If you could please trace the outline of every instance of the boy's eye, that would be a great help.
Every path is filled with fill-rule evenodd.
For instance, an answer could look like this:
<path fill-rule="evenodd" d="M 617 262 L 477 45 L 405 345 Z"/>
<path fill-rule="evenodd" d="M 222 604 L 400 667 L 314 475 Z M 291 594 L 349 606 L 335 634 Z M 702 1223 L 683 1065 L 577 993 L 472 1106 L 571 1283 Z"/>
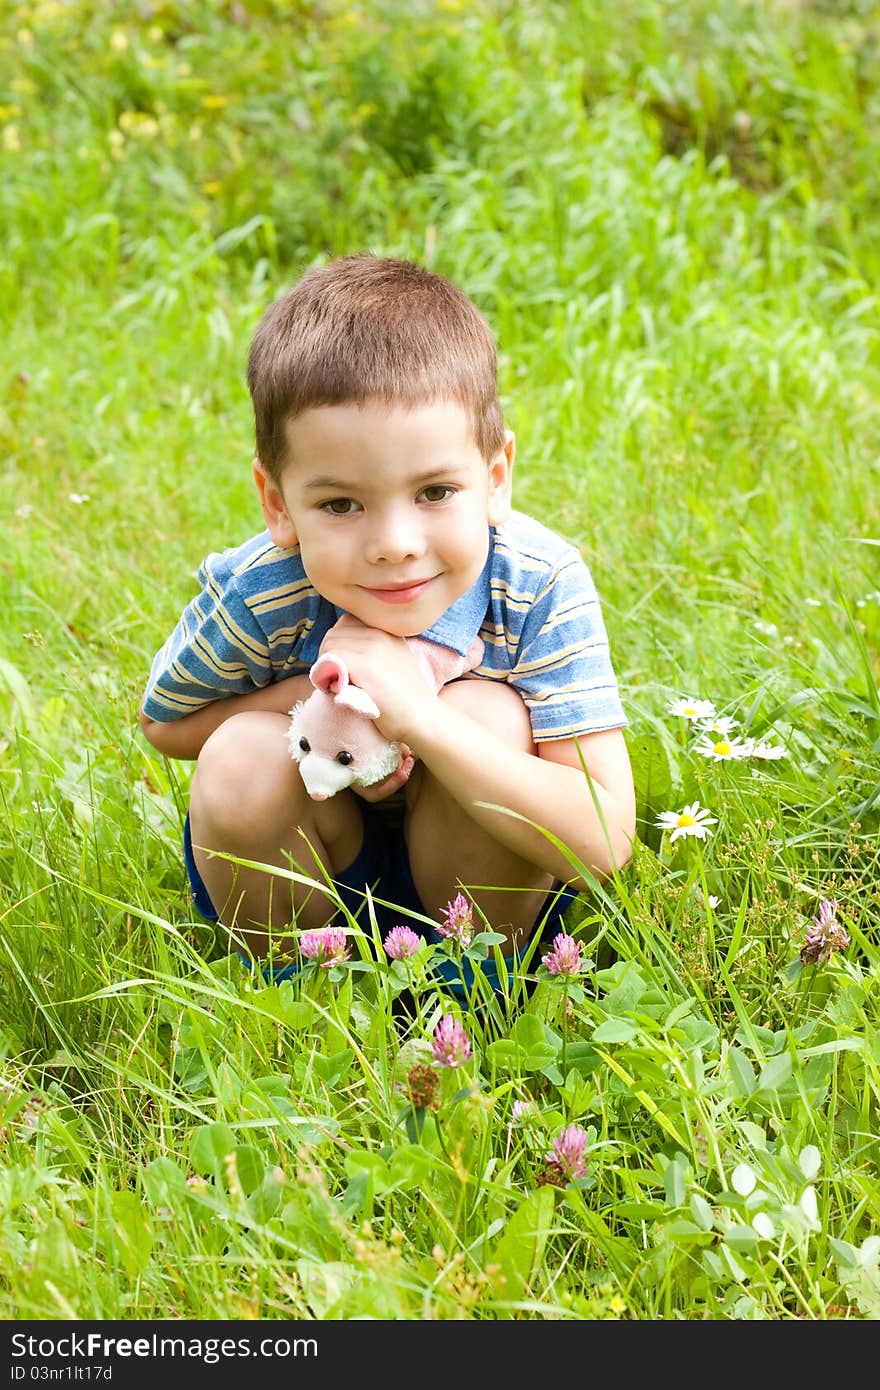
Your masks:
<path fill-rule="evenodd" d="M 430 503 L 439 502 L 445 500 L 449 496 L 453 494 L 454 490 L 451 486 L 443 484 L 430 485 L 422 489 L 419 496 L 422 500 Z"/>
<path fill-rule="evenodd" d="M 333 515 L 341 516 L 349 514 L 358 509 L 358 504 L 353 498 L 334 498 L 321 503 L 321 509 L 326 511 Z"/>

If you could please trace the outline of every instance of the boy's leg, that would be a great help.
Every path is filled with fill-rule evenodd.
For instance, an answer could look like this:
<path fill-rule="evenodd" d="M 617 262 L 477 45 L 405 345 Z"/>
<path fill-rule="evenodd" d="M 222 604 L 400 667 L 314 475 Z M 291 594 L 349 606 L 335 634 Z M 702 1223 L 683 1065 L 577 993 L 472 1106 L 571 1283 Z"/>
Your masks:
<path fill-rule="evenodd" d="M 242 939 L 257 958 L 265 956 L 270 942 L 283 953 L 292 947 L 292 939 L 284 936 L 295 912 L 298 929 L 323 926 L 336 912 L 332 899 L 323 893 L 261 871 L 248 869 L 213 856 L 210 851 L 219 851 L 253 861 L 286 868 L 293 867 L 322 882 L 321 863 L 332 876 L 352 863 L 361 846 L 364 825 L 353 794 L 344 791 L 322 803 L 310 799 L 287 746 L 288 717 L 268 712 L 247 712 L 232 716 L 215 730 L 203 747 L 193 777 L 190 796 L 190 826 L 195 864 L 222 923 Z"/>
<path fill-rule="evenodd" d="M 407 845 L 412 878 L 426 913 L 441 921 L 445 906 L 463 886 L 495 930 L 507 937 L 504 954 L 524 949 L 554 881 L 552 876 L 508 850 L 468 815 L 459 803 L 434 779 L 424 766 L 418 762 L 411 779 L 406 828 Z M 474 679 L 452 683 L 444 688 L 440 697 L 451 702 L 510 746 L 534 754 L 529 715 L 519 694 L 506 684 Z"/>

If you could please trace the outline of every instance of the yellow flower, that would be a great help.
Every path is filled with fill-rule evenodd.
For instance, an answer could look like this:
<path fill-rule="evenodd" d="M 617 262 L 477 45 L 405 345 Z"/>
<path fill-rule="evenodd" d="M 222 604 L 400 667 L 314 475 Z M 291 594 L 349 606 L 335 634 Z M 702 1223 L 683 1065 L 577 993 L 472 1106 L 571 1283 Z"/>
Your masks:
<path fill-rule="evenodd" d="M 223 95 L 217 94 L 209 94 L 201 98 L 201 105 L 207 109 L 223 109 L 228 103 L 229 98 Z"/>
<path fill-rule="evenodd" d="M 152 138 L 157 134 L 159 129 L 158 122 L 151 116 L 146 113 L 137 111 L 125 111 L 119 114 L 118 123 L 120 128 L 125 134 Z"/>
<path fill-rule="evenodd" d="M 204 195 L 212 198 L 218 196 L 222 190 L 222 182 L 217 180 L 211 180 L 201 184 L 201 190 Z"/>
<path fill-rule="evenodd" d="M 21 145 L 19 130 L 16 124 L 10 124 L 3 127 L 2 141 L 4 149 L 12 153 L 16 153 L 20 151 Z"/>

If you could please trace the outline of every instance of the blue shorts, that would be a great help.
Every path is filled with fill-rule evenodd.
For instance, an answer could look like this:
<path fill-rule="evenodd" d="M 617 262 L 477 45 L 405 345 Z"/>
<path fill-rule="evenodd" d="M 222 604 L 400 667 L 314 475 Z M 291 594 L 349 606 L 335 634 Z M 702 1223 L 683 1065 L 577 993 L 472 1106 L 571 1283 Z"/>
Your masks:
<path fill-rule="evenodd" d="M 428 915 L 420 900 L 412 876 L 402 822 L 402 806 L 395 800 L 377 803 L 359 802 L 364 828 L 363 846 L 351 864 L 332 881 L 343 904 L 354 919 L 367 916 L 365 887 L 369 886 L 376 920 L 382 939 L 396 925 L 407 925 L 425 939 L 436 942 L 442 938 L 422 919 Z M 532 937 L 539 931 L 541 941 L 549 943 L 556 934 L 564 930 L 564 915 L 578 897 L 575 890 L 558 883 L 549 893 L 533 926 Z M 187 813 L 183 834 L 184 857 L 194 906 L 202 917 L 214 922 L 220 920 L 198 870 L 193 853 L 189 817 Z M 460 967 L 453 959 L 435 957 L 436 972 L 458 993 L 473 985 L 473 966 L 465 959 Z M 300 966 L 295 962 L 263 973 L 277 982 L 296 974 Z M 492 954 L 482 964 L 483 973 L 495 990 L 499 988 L 497 969 Z M 513 977 L 514 961 L 508 965 L 509 984 Z"/>

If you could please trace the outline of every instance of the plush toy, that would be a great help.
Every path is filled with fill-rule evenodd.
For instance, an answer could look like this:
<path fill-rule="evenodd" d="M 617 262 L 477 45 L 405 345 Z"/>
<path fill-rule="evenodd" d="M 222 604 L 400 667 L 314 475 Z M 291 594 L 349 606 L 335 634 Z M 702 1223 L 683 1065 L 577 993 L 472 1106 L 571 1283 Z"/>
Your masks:
<path fill-rule="evenodd" d="M 307 700 L 299 702 L 292 708 L 288 739 L 291 755 L 297 762 L 305 786 L 312 800 L 323 800 L 352 785 L 367 786 L 389 777 L 402 763 L 401 744 L 386 740 L 375 725 L 381 713 L 367 692 L 350 682 L 344 661 L 330 652 L 319 657 L 308 673 L 315 688 Z M 475 638 L 466 657 L 421 637 L 406 639 L 435 690 L 478 665 L 484 650 L 482 640 Z"/>

